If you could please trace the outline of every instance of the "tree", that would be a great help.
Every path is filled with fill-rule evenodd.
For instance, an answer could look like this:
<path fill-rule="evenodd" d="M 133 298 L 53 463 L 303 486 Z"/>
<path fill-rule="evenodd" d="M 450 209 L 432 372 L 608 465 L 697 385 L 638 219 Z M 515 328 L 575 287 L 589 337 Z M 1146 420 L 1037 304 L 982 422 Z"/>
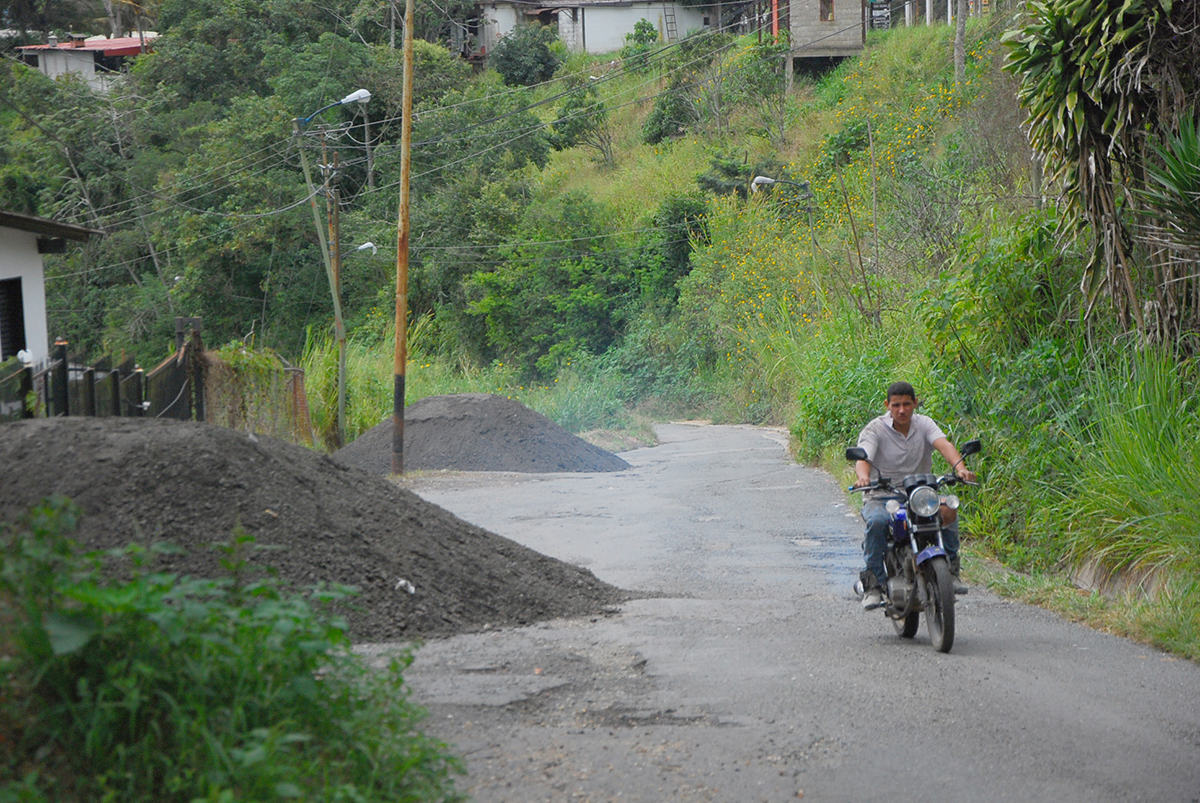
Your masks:
<path fill-rule="evenodd" d="M 1145 271 L 1138 271 L 1137 241 L 1155 250 L 1153 238 L 1135 238 L 1126 219 L 1127 210 L 1137 208 L 1146 168 L 1156 157 L 1156 146 L 1178 129 L 1184 115 L 1193 115 L 1200 93 L 1195 71 L 1190 68 L 1200 53 L 1200 11 L 1196 4 L 1157 0 L 1101 0 L 1094 2 L 1049 0 L 1029 4 L 1029 16 L 1021 28 L 1004 37 L 1010 48 L 1006 69 L 1020 76 L 1019 98 L 1029 113 L 1029 141 L 1045 160 L 1048 178 L 1062 182 L 1071 229 L 1078 235 L 1090 229 L 1095 239 L 1082 286 L 1089 315 L 1101 294 L 1107 291 L 1120 321 L 1148 338 L 1172 339 L 1200 325 L 1196 272 L 1177 278 L 1172 260 L 1150 257 Z"/>
<path fill-rule="evenodd" d="M 559 63 L 550 46 L 557 37 L 553 30 L 535 23 L 518 25 L 498 42 L 489 59 L 489 65 L 497 71 L 508 86 L 529 86 L 546 81 L 553 75 Z"/>
<path fill-rule="evenodd" d="M 558 364 L 583 354 L 600 354 L 612 344 L 623 330 L 628 305 L 636 290 L 630 272 L 614 252 L 596 204 L 582 195 L 568 194 L 540 206 L 531 207 L 513 238 L 519 243 L 501 251 L 502 260 L 494 270 L 476 272 L 469 280 L 470 313 L 484 321 L 492 356 L 515 361 L 527 374 L 551 375 Z M 563 241 L 563 232 L 571 232 L 571 239 Z"/>
<path fill-rule="evenodd" d="M 741 77 L 748 100 L 754 107 L 772 145 L 782 148 L 786 143 L 786 130 L 789 119 L 789 108 L 787 100 L 788 71 L 790 67 L 790 46 L 787 35 L 782 32 L 776 41 L 766 40 L 751 45 L 741 61 Z"/>
<path fill-rule="evenodd" d="M 557 110 L 558 118 L 551 125 L 553 132 L 550 145 L 559 150 L 571 147 L 580 146 L 593 150 L 604 167 L 610 168 L 614 165 L 613 134 L 608 112 L 594 84 L 576 81 Z"/>
<path fill-rule="evenodd" d="M 673 52 L 668 63 L 670 77 L 666 89 L 657 96 L 654 107 L 643 126 L 643 140 L 649 144 L 656 144 L 666 139 L 681 135 L 692 127 L 709 119 L 718 131 L 724 131 L 731 100 L 723 81 L 730 73 L 723 56 L 734 40 L 730 34 L 694 34 L 684 39 Z"/>
<path fill-rule="evenodd" d="M 654 25 L 643 17 L 636 22 L 633 31 L 625 35 L 624 39 L 625 43 L 618 54 L 627 69 L 635 71 L 642 71 L 648 68 L 650 64 L 650 57 L 658 48 L 660 40 L 658 32 Z"/>

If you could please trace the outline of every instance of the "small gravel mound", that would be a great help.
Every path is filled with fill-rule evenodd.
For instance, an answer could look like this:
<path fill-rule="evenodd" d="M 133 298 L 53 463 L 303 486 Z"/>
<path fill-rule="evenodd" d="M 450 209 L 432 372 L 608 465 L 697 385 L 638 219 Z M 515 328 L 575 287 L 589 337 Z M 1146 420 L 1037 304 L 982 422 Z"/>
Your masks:
<path fill-rule="evenodd" d="M 477 393 L 425 397 L 406 407 L 404 426 L 404 471 L 426 470 L 499 471 L 530 473 L 563 472 L 612 472 L 628 468 L 629 464 L 619 457 L 571 434 L 544 416 L 511 399 L 490 394 Z M 376 474 L 391 474 L 393 423 L 389 417 L 334 454 L 334 458 L 348 465 Z"/>
<path fill-rule="evenodd" d="M 219 576 L 220 568 L 210 543 L 227 542 L 238 523 L 270 550 L 254 553 L 252 563 L 276 567 L 282 579 L 301 586 L 327 582 L 357 586 L 361 592 L 344 612 L 355 641 L 384 641 L 446 635 L 551 618 L 595 614 L 629 596 L 584 570 L 541 554 L 468 523 L 384 479 L 283 441 L 200 423 L 116 418 L 55 418 L 0 424 L 0 522 L 12 521 L 49 494 L 62 493 L 74 499 L 85 511 L 75 538 L 89 550 L 164 540 L 186 549 L 186 554 L 160 556 L 156 569 L 201 577 Z"/>

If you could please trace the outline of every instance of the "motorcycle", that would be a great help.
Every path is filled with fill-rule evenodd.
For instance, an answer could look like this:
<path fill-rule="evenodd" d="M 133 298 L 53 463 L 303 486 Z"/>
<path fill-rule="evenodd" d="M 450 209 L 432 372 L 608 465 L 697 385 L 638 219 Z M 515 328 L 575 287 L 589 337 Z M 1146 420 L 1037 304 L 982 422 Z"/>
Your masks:
<path fill-rule="evenodd" d="M 896 484 L 892 479 L 881 477 L 872 485 L 849 488 L 851 493 L 882 490 L 891 496 L 885 503 L 891 519 L 884 559 L 887 577 L 883 609 L 901 638 L 913 638 L 918 630 L 920 614 L 925 612 L 927 629 L 933 647 L 944 654 L 951 651 L 955 635 L 955 593 L 948 558 L 943 541 L 943 522 L 947 516 L 957 514 L 959 503 L 957 495 L 940 493 L 942 489 L 956 484 L 979 485 L 958 478 L 953 472 L 945 475 L 921 474 L 906 476 Z M 850 447 L 845 452 L 847 461 L 869 461 L 866 451 L 860 447 Z M 963 445 L 960 454 L 965 458 L 981 451 L 980 441 L 972 440 Z M 861 580 L 856 590 L 862 593 Z"/>

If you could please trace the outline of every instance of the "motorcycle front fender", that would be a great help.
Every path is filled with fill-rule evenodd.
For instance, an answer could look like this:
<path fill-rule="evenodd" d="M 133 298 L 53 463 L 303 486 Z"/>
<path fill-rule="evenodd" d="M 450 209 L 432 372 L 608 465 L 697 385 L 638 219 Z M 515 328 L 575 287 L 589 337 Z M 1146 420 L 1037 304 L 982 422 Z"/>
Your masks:
<path fill-rule="evenodd" d="M 916 564 L 919 566 L 931 559 L 935 557 L 947 557 L 947 553 L 942 547 L 936 546 L 930 546 L 921 551 L 916 558 Z"/>

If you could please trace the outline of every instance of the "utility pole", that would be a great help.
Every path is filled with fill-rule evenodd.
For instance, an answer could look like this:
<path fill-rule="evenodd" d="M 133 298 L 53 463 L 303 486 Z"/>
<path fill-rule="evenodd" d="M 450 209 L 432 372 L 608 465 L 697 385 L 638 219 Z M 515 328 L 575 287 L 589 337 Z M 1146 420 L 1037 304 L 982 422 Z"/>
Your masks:
<path fill-rule="evenodd" d="M 409 208 L 411 161 L 411 134 L 412 112 L 414 0 L 406 0 L 404 23 L 403 82 L 400 197 L 398 219 L 395 330 L 392 473 L 398 475 L 404 472 L 403 453 L 404 431 L 405 379 L 407 356 L 406 334 L 409 242 Z"/>
<path fill-rule="evenodd" d="M 346 352 L 346 332 L 343 318 L 340 313 L 342 296 L 340 276 L 341 268 L 340 235 L 340 199 L 337 187 L 338 169 L 338 158 L 336 152 L 330 165 L 327 149 L 327 133 L 322 140 L 322 166 L 327 192 L 327 224 L 329 235 L 329 250 L 331 285 L 331 290 L 335 300 L 335 338 L 337 342 L 339 355 L 338 386 L 338 447 L 346 445 L 345 404 Z"/>

